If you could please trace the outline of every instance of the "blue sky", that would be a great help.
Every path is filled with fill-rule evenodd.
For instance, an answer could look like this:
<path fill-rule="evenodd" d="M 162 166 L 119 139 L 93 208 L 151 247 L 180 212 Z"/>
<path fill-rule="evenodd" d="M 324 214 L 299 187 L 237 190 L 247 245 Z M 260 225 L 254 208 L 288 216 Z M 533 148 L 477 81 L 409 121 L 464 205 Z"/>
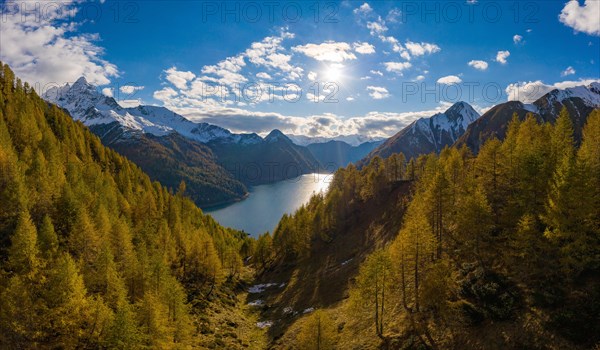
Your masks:
<path fill-rule="evenodd" d="M 345 1 L 339 2 L 251 2 L 167 1 L 74 2 L 36 9 L 32 2 L 5 3 L 0 30 L 0 59 L 10 64 L 20 77 L 38 84 L 39 91 L 49 84 L 65 84 L 82 75 L 128 107 L 140 103 L 166 106 L 194 120 L 210 122 L 236 131 L 265 133 L 276 127 L 290 133 L 323 136 L 354 134 L 389 136 L 415 119 L 441 111 L 457 100 L 467 101 L 480 111 L 508 99 L 519 99 L 528 103 L 551 89 L 585 84 L 600 79 L 600 6 L 597 1 L 528 1 L 478 1 L 420 2 Z"/>

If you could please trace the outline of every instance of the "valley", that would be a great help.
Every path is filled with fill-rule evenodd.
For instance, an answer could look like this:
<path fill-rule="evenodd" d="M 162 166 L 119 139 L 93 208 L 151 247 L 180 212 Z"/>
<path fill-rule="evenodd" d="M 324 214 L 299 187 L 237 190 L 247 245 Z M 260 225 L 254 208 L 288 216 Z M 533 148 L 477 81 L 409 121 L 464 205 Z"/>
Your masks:
<path fill-rule="evenodd" d="M 333 175 L 313 173 L 269 184 L 258 185 L 250 189 L 250 193 L 247 199 L 233 204 L 224 205 L 205 209 L 205 213 L 211 216 L 222 225 L 246 232 L 256 238 L 262 233 L 274 231 L 279 221 L 284 214 L 291 214 L 307 203 L 312 196 L 327 191 Z"/>
<path fill-rule="evenodd" d="M 600 50 L 600 0 L 486 2 L 477 0 L 410 2 L 393 1 L 267 2 L 146 1 L 136 2 L 78 0 L 55 3 L 0 2 L 0 349 L 238 350 L 600 350 Z"/>

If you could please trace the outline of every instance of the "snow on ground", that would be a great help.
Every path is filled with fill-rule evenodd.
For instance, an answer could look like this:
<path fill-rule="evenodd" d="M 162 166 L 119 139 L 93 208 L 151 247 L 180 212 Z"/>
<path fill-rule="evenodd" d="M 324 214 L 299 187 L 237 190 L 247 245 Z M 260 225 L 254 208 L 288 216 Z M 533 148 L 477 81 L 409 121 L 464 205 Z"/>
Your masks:
<path fill-rule="evenodd" d="M 267 283 L 265 284 L 259 284 L 251 286 L 248 290 L 248 293 L 255 294 L 264 292 L 266 289 L 275 286 L 279 284 L 275 283 Z"/>
<path fill-rule="evenodd" d="M 352 258 L 350 259 L 349 259 L 341 263 L 342 266 L 345 266 L 346 265 L 354 259 Z"/>
<path fill-rule="evenodd" d="M 314 307 L 310 307 L 308 308 L 307 308 L 303 310 L 303 314 L 305 314 L 310 313 L 315 311 L 315 308 Z"/>
<path fill-rule="evenodd" d="M 259 299 L 248 303 L 249 306 L 258 306 L 256 307 L 262 306 L 266 303 L 264 302 L 266 301 Z"/>
<path fill-rule="evenodd" d="M 256 325 L 257 327 L 262 329 L 270 327 L 274 324 L 273 323 L 272 321 L 259 321 L 261 322 L 257 322 Z"/>

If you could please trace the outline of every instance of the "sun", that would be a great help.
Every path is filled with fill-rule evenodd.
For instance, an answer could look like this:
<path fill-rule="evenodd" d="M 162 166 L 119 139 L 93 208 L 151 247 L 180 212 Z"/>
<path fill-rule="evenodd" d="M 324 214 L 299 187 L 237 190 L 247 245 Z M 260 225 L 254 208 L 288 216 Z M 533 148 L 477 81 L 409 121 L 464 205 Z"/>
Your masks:
<path fill-rule="evenodd" d="M 343 65 L 338 64 L 334 64 L 324 68 L 323 73 L 323 77 L 325 78 L 326 82 L 339 82 L 343 77 L 344 73 L 343 69 Z"/>

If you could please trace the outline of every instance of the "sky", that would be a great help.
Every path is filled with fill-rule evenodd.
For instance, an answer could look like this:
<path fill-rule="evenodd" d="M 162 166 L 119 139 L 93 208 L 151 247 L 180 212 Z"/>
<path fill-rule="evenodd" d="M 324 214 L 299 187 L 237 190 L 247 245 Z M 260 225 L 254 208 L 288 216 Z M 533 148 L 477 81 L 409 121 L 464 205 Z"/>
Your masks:
<path fill-rule="evenodd" d="M 9 64 L 16 74 L 42 92 L 50 87 L 73 82 L 82 76 L 124 106 L 143 104 L 164 106 L 195 121 L 209 122 L 237 132 L 255 132 L 263 135 L 276 128 L 286 133 L 328 137 L 357 134 L 374 137 L 389 137 L 416 119 L 442 112 L 455 102 L 466 101 L 481 113 L 496 104 L 512 99 L 530 103 L 552 89 L 583 85 L 600 80 L 600 0 L 532 1 L 356 1 L 321 2 L 303 1 L 226 2 L 185 0 L 107 1 L 2 1 L 0 25 L 0 60 Z"/>

